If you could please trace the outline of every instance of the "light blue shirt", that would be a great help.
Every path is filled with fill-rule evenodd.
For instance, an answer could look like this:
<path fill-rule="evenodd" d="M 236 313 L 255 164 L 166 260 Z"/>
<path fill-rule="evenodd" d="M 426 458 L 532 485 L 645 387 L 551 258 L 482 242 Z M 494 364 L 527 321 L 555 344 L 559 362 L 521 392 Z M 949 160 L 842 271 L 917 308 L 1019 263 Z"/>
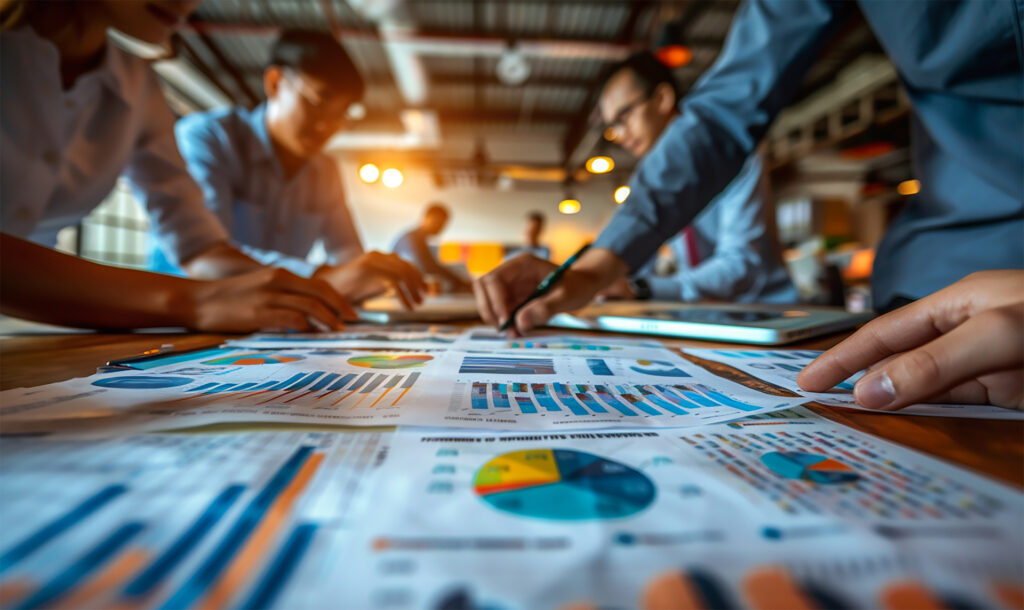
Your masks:
<path fill-rule="evenodd" d="M 110 193 L 123 172 L 149 216 L 156 236 L 164 242 L 173 261 L 188 259 L 228 238 L 218 222 L 203 206 L 202 194 L 186 170 L 173 136 L 174 117 L 163 96 L 157 77 L 147 62 L 108 43 L 102 62 L 96 69 L 79 77 L 71 89 L 62 90 L 58 49 L 27 26 L 0 34 L 0 219 L 2 232 L 52 247 L 61 228 L 77 224 Z"/>
<path fill-rule="evenodd" d="M 971 0 L 962 2 L 859 0 L 860 9 L 896 67 L 912 105 L 913 167 L 922 187 L 893 222 L 878 249 L 872 278 L 875 307 L 884 309 L 895 297 L 919 298 L 955 282 L 971 272 L 986 269 L 1024 267 L 1024 34 L 1024 0 Z M 739 9 L 719 59 L 680 104 L 681 114 L 638 167 L 631 182 L 630 204 L 620 208 L 594 244 L 614 251 L 633 269 L 639 268 L 661 244 L 689 223 L 735 175 L 800 84 L 804 74 L 851 12 L 849 3 L 820 0 L 747 0 Z"/>
<path fill-rule="evenodd" d="M 692 224 L 698 262 L 691 261 L 685 238 L 679 233 L 669 241 L 677 266 L 676 272 L 668 277 L 654 276 L 650 270 L 653 259 L 637 274 L 649 283 L 653 299 L 682 301 L 714 300 L 747 303 L 797 303 L 799 295 L 789 276 L 781 256 L 780 246 L 768 220 L 765 202 L 767 186 L 762 179 L 762 163 L 757 155 L 752 155 L 744 165 L 739 174 L 695 219 Z M 630 197 L 623 205 L 631 205 Z"/>
<path fill-rule="evenodd" d="M 329 264 L 344 264 L 363 253 L 363 248 L 346 203 L 337 163 L 326 155 L 321 154 L 307 161 L 297 173 L 289 179 L 278 161 L 266 128 L 266 106 L 261 105 L 251 111 L 243 108 L 223 109 L 189 115 L 179 121 L 175 129 L 180 149 L 190 171 L 203 190 L 206 205 L 218 218 L 234 244 L 262 264 L 284 267 L 300 275 L 309 276 L 316 268 L 306 260 L 317 240 L 322 240 Z"/>

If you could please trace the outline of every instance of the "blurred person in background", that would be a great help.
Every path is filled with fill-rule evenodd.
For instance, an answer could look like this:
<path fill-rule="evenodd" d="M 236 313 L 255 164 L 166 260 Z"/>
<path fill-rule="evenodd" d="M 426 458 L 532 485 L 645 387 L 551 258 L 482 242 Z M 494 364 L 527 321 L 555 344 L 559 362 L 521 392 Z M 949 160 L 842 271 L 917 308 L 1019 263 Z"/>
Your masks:
<path fill-rule="evenodd" d="M 354 304 L 391 290 L 410 308 L 420 301 L 424 285 L 420 271 L 397 256 L 375 252 L 365 253 L 345 199 L 338 163 L 323 151 L 330 138 L 346 126 L 348 108 L 362 98 L 366 85 L 345 49 L 329 32 L 295 29 L 283 31 L 273 45 L 263 80 L 267 100 L 252 110 L 236 107 L 189 115 L 178 121 L 175 131 L 179 147 L 190 171 L 203 190 L 205 204 L 216 216 L 236 247 L 263 264 L 285 268 L 301 276 L 323 279 Z M 209 265 L 191 271 L 211 278 L 233 274 L 231 267 Z M 327 264 L 316 266 L 306 260 L 317 241 L 327 253 Z"/>
<path fill-rule="evenodd" d="M 0 309 L 5 314 L 55 324 L 96 328 L 183 327 L 204 331 L 247 332 L 262 329 L 338 329 L 343 319 L 356 317 L 348 303 L 325 282 L 298 277 L 284 270 L 266 268 L 231 246 L 217 219 L 203 206 L 203 194 L 189 175 L 174 140 L 174 118 L 162 94 L 158 79 L 148 62 L 117 47 L 107 39 L 110 28 L 146 43 L 166 46 L 173 34 L 199 2 L 195 0 L 156 0 L 133 2 L 114 0 L 72 2 L 0 2 L 0 159 L 0 279 Z M 124 173 L 174 259 L 186 267 L 210 265 L 232 267 L 239 276 L 216 281 L 201 281 L 100 265 L 51 250 L 60 229 L 77 224 L 109 194 Z"/>
<path fill-rule="evenodd" d="M 542 244 L 541 239 L 545 226 L 546 220 L 545 216 L 541 212 L 533 211 L 527 215 L 524 227 L 524 245 L 518 249 L 514 249 L 507 258 L 523 253 L 527 253 L 542 259 L 546 260 L 550 258 L 550 248 Z"/>
<path fill-rule="evenodd" d="M 863 407 L 893 410 L 918 402 L 949 400 L 1024 408 L 1024 180 L 1024 36 L 1021 1 L 901 2 L 861 0 L 856 4 L 895 66 L 911 104 L 911 161 L 922 188 L 891 224 L 877 252 L 872 277 L 874 306 L 890 313 L 874 321 L 807 367 L 797 380 L 804 389 L 823 392 L 863 368 L 873 367 L 855 386 L 854 397 Z M 528 331 L 554 314 L 586 305 L 599 291 L 640 268 L 657 248 L 689 223 L 737 175 L 833 34 L 858 12 L 853 4 L 820 0 L 748 0 L 739 7 L 720 56 L 680 104 L 680 114 L 639 165 L 631 181 L 629 203 L 620 207 L 593 245 L 547 294 L 520 309 L 514 322 L 518 333 Z M 519 256 L 477 280 L 475 288 L 483 320 L 498 326 L 553 268 L 549 262 Z"/>
<path fill-rule="evenodd" d="M 799 295 L 787 272 L 771 217 L 770 194 L 757 153 L 749 157 L 738 174 L 687 227 L 668 241 L 676 264 L 676 271 L 665 278 L 654 273 L 655 256 L 629 277 L 622 278 L 599 294 L 606 298 L 649 299 L 695 301 L 706 300 L 771 303 L 796 303 Z M 606 125 L 614 131 L 616 142 L 639 159 L 643 158 L 673 121 L 679 118 L 679 92 L 670 69 L 659 61 L 652 52 L 637 52 L 610 69 L 598 101 L 599 110 Z"/>
<path fill-rule="evenodd" d="M 392 248 L 394 253 L 417 267 L 425 274 L 434 278 L 445 286 L 447 292 L 468 292 L 472 290 L 471 282 L 440 263 L 430 250 L 429 239 L 440 234 L 447 225 L 450 215 L 448 210 L 442 203 L 434 202 L 428 206 L 419 225 L 402 234 L 395 242 Z"/>

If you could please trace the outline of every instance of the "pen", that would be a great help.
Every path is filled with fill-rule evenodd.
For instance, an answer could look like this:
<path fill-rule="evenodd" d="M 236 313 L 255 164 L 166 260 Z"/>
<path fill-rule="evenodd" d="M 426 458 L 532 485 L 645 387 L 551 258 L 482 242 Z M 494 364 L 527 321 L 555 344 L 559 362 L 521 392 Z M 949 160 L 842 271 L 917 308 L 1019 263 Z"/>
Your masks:
<path fill-rule="evenodd" d="M 499 331 L 505 331 L 512 327 L 516 314 L 527 304 L 533 300 L 542 296 L 548 292 L 560 279 L 572 264 L 585 252 L 589 249 L 591 244 L 587 243 L 541 281 L 528 297 L 521 303 L 515 307 L 505 322 L 500 326 Z"/>

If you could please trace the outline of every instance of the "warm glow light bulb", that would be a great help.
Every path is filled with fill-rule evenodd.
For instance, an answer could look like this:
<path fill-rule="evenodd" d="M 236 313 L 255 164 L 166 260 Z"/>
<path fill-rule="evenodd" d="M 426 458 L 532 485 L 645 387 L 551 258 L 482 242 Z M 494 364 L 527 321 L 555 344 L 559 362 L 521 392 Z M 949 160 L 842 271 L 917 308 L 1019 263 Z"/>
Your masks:
<path fill-rule="evenodd" d="M 618 204 L 621 204 L 626 201 L 629 196 L 630 192 L 630 187 L 625 185 L 619 187 L 614 191 L 613 196 L 614 201 Z"/>
<path fill-rule="evenodd" d="M 581 204 L 578 200 L 572 199 L 565 199 L 559 203 L 558 208 L 561 213 L 570 215 L 578 213 L 581 208 Z"/>
<path fill-rule="evenodd" d="M 603 174 L 611 171 L 614 167 L 614 162 L 610 157 L 604 156 L 596 156 L 589 159 L 586 163 L 586 168 L 590 173 L 599 174 Z"/>
<path fill-rule="evenodd" d="M 374 183 L 380 177 L 380 172 L 377 166 L 371 163 L 366 163 L 359 168 L 359 175 L 362 181 L 368 184 Z"/>
<path fill-rule="evenodd" d="M 897 192 L 901 195 L 907 196 L 917 194 L 920 190 L 920 181 L 915 179 L 901 182 L 897 186 Z"/>
<path fill-rule="evenodd" d="M 389 188 L 396 188 L 401 185 L 404 179 L 403 174 L 397 169 L 393 168 L 389 168 L 384 170 L 381 176 L 382 183 Z"/>

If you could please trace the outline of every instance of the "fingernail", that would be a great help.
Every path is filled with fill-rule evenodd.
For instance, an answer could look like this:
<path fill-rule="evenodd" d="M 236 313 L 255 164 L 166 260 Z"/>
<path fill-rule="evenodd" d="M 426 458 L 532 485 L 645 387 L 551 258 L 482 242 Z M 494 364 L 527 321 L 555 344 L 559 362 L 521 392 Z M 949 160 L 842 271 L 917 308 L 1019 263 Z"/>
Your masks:
<path fill-rule="evenodd" d="M 854 396 L 858 404 L 869 409 L 883 409 L 894 402 L 896 397 L 894 385 L 885 371 L 881 371 L 877 373 L 867 375 L 856 384 L 854 390 Z"/>

